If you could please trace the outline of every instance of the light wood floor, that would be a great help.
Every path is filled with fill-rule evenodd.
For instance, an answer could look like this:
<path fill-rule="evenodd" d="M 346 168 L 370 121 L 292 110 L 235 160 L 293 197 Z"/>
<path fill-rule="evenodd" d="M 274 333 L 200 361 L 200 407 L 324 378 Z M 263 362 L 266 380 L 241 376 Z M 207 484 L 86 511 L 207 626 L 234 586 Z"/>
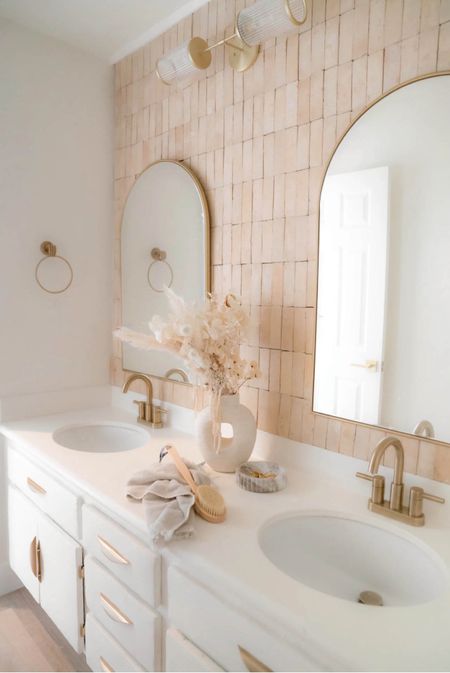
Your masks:
<path fill-rule="evenodd" d="M 76 654 L 44 612 L 25 589 L 21 589 L 0 598 L 0 672 L 8 671 L 12 672 L 21 671 L 37 672 L 46 671 L 52 672 L 75 671 L 80 672 L 89 671 L 84 656 Z"/>

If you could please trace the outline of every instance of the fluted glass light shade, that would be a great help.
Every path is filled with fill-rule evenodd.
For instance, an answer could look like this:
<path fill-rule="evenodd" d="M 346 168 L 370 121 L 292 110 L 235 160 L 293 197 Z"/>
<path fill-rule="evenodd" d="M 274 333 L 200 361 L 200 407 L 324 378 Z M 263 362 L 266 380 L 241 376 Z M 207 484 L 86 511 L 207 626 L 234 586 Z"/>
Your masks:
<path fill-rule="evenodd" d="M 156 65 L 156 72 L 161 81 L 169 85 L 176 80 L 184 78 L 194 73 L 198 70 L 206 69 L 211 64 L 211 53 L 208 49 L 208 45 L 206 41 L 201 38 L 195 37 L 174 50 L 170 53 L 159 58 Z"/>
<path fill-rule="evenodd" d="M 272 38 L 294 29 L 304 22 L 306 18 L 306 6 L 304 0 L 259 0 L 252 5 L 240 11 L 237 17 L 237 31 L 241 39 L 248 45 L 252 46 L 260 44 L 265 41 Z"/>

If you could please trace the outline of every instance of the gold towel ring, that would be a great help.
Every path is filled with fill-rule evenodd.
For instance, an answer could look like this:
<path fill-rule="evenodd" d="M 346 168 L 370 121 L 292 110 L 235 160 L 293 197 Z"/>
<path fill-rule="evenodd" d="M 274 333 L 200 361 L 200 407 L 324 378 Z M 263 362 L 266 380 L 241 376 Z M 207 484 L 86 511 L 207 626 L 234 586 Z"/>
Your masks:
<path fill-rule="evenodd" d="M 52 294 L 59 294 L 65 292 L 71 284 L 73 280 L 73 270 L 71 265 L 67 259 L 57 254 L 57 248 L 51 241 L 45 241 L 41 244 L 40 249 L 44 256 L 38 263 L 35 270 L 35 278 L 38 285 L 46 292 Z M 39 277 L 39 270 L 44 262 L 51 258 L 61 259 L 67 266 L 69 271 L 69 280 L 63 288 L 56 290 L 49 289 L 42 283 Z"/>
<path fill-rule="evenodd" d="M 150 275 L 152 267 L 156 264 L 159 263 L 165 264 L 169 270 L 170 275 L 170 279 L 166 286 L 170 288 L 172 285 L 174 276 L 172 268 L 170 264 L 166 261 L 167 253 L 159 248 L 153 248 L 151 251 L 151 256 L 153 260 L 149 265 L 147 271 L 147 280 L 150 287 L 154 291 L 160 293 L 164 293 L 164 288 L 160 289 L 156 288 L 152 283 L 150 279 Z"/>

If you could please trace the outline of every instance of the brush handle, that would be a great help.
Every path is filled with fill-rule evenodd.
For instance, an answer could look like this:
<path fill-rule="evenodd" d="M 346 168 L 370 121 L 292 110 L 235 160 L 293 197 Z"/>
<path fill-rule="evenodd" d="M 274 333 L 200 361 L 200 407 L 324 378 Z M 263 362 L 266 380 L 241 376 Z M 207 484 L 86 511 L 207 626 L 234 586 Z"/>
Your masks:
<path fill-rule="evenodd" d="M 189 470 L 180 456 L 178 452 L 174 446 L 168 445 L 166 450 L 177 467 L 178 471 L 188 484 L 191 488 L 195 496 L 197 493 L 197 485 L 194 480 Z"/>

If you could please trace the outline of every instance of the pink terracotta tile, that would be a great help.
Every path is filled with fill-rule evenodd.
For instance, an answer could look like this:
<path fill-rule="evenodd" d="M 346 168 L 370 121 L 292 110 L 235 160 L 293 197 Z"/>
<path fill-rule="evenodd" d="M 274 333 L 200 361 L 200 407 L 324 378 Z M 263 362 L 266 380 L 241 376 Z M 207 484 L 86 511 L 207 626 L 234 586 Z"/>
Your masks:
<path fill-rule="evenodd" d="M 439 33 L 439 27 L 435 27 L 423 32 L 419 36 L 418 72 L 418 74 L 425 74 L 431 72 L 436 69 Z"/>
<path fill-rule="evenodd" d="M 356 424 L 352 423 L 342 423 L 341 432 L 339 442 L 339 452 L 343 454 L 352 456 L 354 449 L 354 443 L 356 431 Z"/>
<path fill-rule="evenodd" d="M 368 56 L 367 71 L 367 103 L 371 102 L 377 98 L 382 94 L 383 86 L 384 51 L 380 50 L 381 51 L 374 52 Z"/>
<path fill-rule="evenodd" d="M 317 73 L 319 71 L 323 70 L 324 66 L 325 46 L 325 23 L 320 23 L 313 27 L 311 35 L 311 74 Z"/>
<path fill-rule="evenodd" d="M 384 48 L 384 28 L 386 4 L 386 0 L 371 0 L 370 4 L 369 21 L 369 54 Z"/>
<path fill-rule="evenodd" d="M 168 88 L 158 82 L 154 71 L 157 57 L 194 34 L 204 35 L 211 42 L 232 31 L 236 11 L 253 0 L 238 0 L 237 4 L 214 0 L 115 66 L 116 145 L 114 190 L 117 213 L 114 220 L 115 250 L 114 321 L 121 319 L 120 265 L 118 259 L 121 208 L 137 176 L 145 165 L 163 157 L 183 159 L 204 183 L 211 212 L 212 283 L 215 291 L 240 293 L 252 316 L 246 355 L 259 358 L 263 372 L 261 380 L 243 389 L 242 395 L 265 429 L 291 438 L 366 458 L 385 432 L 312 414 L 311 408 L 316 299 L 318 210 L 324 163 L 358 111 L 397 83 L 420 74 L 449 68 L 450 0 L 320 0 L 308 1 L 308 18 L 298 31 L 265 43 L 256 64 L 244 74 L 236 73 L 227 65 L 224 46 L 215 50 L 212 66 L 196 78 Z M 445 446 L 404 436 L 407 470 L 449 482 L 449 452 Z M 191 393 L 172 383 L 154 382 L 169 399 L 191 407 L 194 403 Z M 114 341 L 110 380 L 119 385 L 123 379 L 119 344 Z M 387 455 L 386 464 L 392 464 L 392 455 Z"/>
<path fill-rule="evenodd" d="M 439 24 L 440 16 L 440 0 L 422 0 L 421 7 L 421 24 L 420 26 L 422 32 L 436 26 Z"/>
<path fill-rule="evenodd" d="M 327 427 L 326 442 L 325 448 L 332 451 L 337 452 L 339 451 L 339 447 L 341 430 L 341 421 L 334 419 L 329 419 Z"/>
<path fill-rule="evenodd" d="M 400 44 L 397 43 L 385 49 L 384 70 L 383 91 L 387 91 L 399 83 L 400 79 L 400 65 L 401 53 Z"/>
<path fill-rule="evenodd" d="M 438 57 L 437 70 L 443 70 L 450 69 L 450 21 L 440 26 L 439 39 L 438 53 Z"/>
<path fill-rule="evenodd" d="M 352 80 L 352 112 L 359 112 L 365 107 L 367 98 L 367 82 L 368 60 L 365 55 L 353 61 Z"/>
<path fill-rule="evenodd" d="M 339 43 L 339 17 L 335 16 L 326 22 L 325 33 L 324 62 L 325 69 L 327 69 L 338 64 Z"/>
<path fill-rule="evenodd" d="M 414 78 L 417 74 L 418 68 L 418 61 L 419 39 L 418 34 L 406 39 L 401 42 L 401 57 L 400 80 L 403 81 Z"/>
<path fill-rule="evenodd" d="M 315 414 L 314 422 L 313 439 L 312 441 L 313 445 L 325 448 L 328 428 L 328 418 L 317 414 Z"/>
<path fill-rule="evenodd" d="M 355 17 L 354 10 L 347 12 L 341 16 L 339 31 L 339 50 L 338 61 L 340 65 L 351 61 L 353 54 L 354 19 Z"/>
<path fill-rule="evenodd" d="M 369 18 L 370 0 L 358 0 L 355 5 L 354 24 L 354 30 L 352 50 L 353 59 L 357 59 L 367 54 L 368 46 Z"/>
<path fill-rule="evenodd" d="M 281 394 L 280 398 L 280 402 L 279 415 L 277 427 L 277 433 L 285 437 L 289 436 L 290 425 L 291 417 L 291 410 L 292 400 L 290 396 Z"/>
<path fill-rule="evenodd" d="M 303 32 L 299 37 L 299 79 L 302 80 L 310 77 L 312 71 L 311 68 L 311 31 Z"/>

